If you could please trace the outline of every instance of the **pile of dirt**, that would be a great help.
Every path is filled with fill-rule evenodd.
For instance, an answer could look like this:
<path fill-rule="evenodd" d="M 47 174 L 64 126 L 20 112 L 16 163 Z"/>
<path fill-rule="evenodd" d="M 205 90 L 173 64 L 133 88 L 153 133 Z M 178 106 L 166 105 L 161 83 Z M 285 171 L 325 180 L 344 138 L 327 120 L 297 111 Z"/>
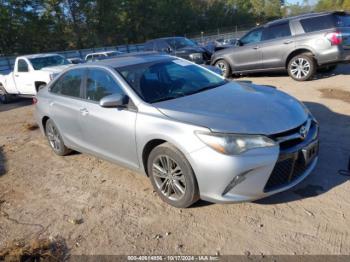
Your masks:
<path fill-rule="evenodd" d="M 12 262 L 13 261 L 64 261 L 68 259 L 68 251 L 65 240 L 62 238 L 46 239 L 34 239 L 28 243 L 23 240 L 17 241 L 13 241 L 4 248 L 0 250 L 0 261 Z"/>

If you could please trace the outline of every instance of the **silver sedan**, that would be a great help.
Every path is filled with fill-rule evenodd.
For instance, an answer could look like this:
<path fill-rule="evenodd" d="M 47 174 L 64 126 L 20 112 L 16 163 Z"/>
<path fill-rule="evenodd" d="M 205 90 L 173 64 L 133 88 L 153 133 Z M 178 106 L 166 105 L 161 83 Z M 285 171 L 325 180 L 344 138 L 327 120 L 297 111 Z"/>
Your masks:
<path fill-rule="evenodd" d="M 227 81 L 219 75 L 203 67 L 175 57 L 153 54 L 124 55 L 118 58 L 72 67 L 62 73 L 45 88 L 39 91 L 36 100 L 36 118 L 51 147 L 56 154 L 63 156 L 74 150 L 94 155 L 140 172 L 148 176 L 159 195 L 164 201 L 176 207 L 188 207 L 199 199 L 215 202 L 235 202 L 256 200 L 288 189 L 300 182 L 314 169 L 318 158 L 318 124 L 306 107 L 291 96 L 270 87 Z"/>

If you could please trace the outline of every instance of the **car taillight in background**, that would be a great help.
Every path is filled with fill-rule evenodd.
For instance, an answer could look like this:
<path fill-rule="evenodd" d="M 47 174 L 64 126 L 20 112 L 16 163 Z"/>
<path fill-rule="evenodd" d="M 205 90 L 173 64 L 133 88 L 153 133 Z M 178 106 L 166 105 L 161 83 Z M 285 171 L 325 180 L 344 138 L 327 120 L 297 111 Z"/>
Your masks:
<path fill-rule="evenodd" d="M 34 105 L 37 104 L 38 100 L 36 97 L 33 97 L 32 102 Z"/>
<path fill-rule="evenodd" d="M 332 32 L 334 33 L 330 33 L 326 34 L 327 39 L 331 42 L 332 45 L 340 45 L 342 43 L 343 39 L 342 34 L 339 32 Z"/>

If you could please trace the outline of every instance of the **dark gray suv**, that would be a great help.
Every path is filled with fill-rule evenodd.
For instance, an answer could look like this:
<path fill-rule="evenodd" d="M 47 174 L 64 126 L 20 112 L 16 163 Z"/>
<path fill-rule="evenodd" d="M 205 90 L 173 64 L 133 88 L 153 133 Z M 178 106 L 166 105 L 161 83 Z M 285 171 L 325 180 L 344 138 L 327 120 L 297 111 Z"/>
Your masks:
<path fill-rule="evenodd" d="M 303 81 L 311 79 L 317 70 L 325 72 L 333 70 L 338 63 L 343 63 L 350 62 L 350 14 L 343 12 L 326 12 L 322 13 L 314 13 L 272 21 L 261 27 L 256 28 L 250 31 L 238 41 L 235 47 L 216 52 L 212 57 L 211 63 L 221 69 L 225 77 L 236 74 L 265 71 L 274 71 L 287 70 L 290 76 L 294 79 L 299 81 Z"/>

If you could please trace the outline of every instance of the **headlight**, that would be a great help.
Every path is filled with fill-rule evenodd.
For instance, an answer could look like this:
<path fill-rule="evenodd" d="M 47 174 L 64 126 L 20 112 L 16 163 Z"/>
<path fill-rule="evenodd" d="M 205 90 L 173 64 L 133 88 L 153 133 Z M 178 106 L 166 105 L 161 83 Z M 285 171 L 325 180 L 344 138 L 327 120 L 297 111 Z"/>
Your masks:
<path fill-rule="evenodd" d="M 202 53 L 193 53 L 188 56 L 193 60 L 199 60 L 203 58 L 203 57 Z"/>
<path fill-rule="evenodd" d="M 251 149 L 267 147 L 272 147 L 277 144 L 271 139 L 267 137 L 259 135 L 247 135 L 229 134 L 225 134 L 205 132 L 197 131 L 195 133 L 200 140 L 207 145 L 218 152 L 229 155 L 237 155 Z"/>

